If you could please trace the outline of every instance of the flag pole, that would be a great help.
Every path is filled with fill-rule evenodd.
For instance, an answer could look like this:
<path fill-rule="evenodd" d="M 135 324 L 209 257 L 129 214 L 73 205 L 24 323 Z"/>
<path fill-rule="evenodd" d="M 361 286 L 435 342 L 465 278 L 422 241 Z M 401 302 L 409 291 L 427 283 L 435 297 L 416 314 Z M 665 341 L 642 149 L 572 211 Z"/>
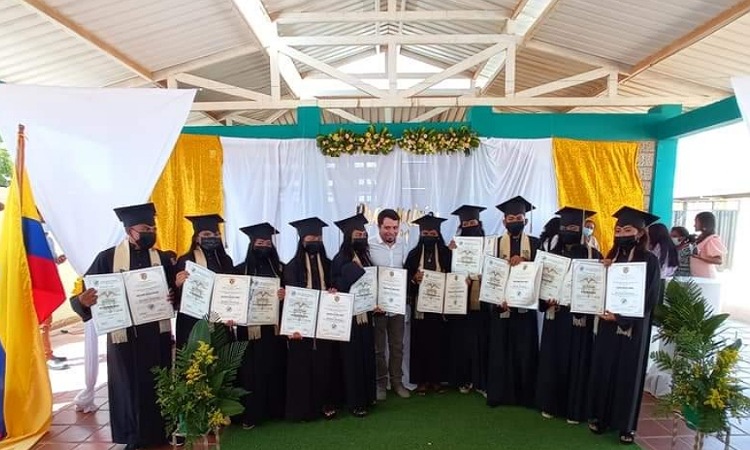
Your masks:
<path fill-rule="evenodd" d="M 25 127 L 22 123 L 18 125 L 17 141 L 16 164 L 16 178 L 20 191 L 18 192 L 22 192 L 25 159 Z M 20 195 L 21 200 L 22 202 L 23 195 Z"/>

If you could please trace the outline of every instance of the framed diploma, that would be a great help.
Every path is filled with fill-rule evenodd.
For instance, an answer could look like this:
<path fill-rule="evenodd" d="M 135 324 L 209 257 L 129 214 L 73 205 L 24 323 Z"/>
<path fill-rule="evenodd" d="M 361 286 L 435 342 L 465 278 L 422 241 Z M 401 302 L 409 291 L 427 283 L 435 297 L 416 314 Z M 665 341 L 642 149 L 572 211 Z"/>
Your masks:
<path fill-rule="evenodd" d="M 406 269 L 401 269 L 385 267 L 378 267 L 378 283 L 377 298 L 378 306 L 385 312 L 395 314 L 404 315 L 406 311 L 407 283 L 408 273 Z"/>
<path fill-rule="evenodd" d="M 446 279 L 445 286 L 445 296 L 443 310 L 443 314 L 460 315 L 466 315 L 469 290 L 469 286 L 466 281 L 466 275 L 458 273 L 450 273 L 445 275 Z"/>
<path fill-rule="evenodd" d="M 445 273 L 425 270 L 423 273 L 423 277 L 419 286 L 419 290 L 417 300 L 417 311 L 424 313 L 442 313 L 445 291 L 446 278 Z"/>
<path fill-rule="evenodd" d="M 215 273 L 191 261 L 187 261 L 185 269 L 189 276 L 183 285 L 180 306 L 180 312 L 197 319 L 201 319 L 207 316 L 210 311 L 211 298 L 214 281 Z"/>
<path fill-rule="evenodd" d="M 377 306 L 377 296 L 378 288 L 377 281 L 378 267 L 364 267 L 365 274 L 352 285 L 349 292 L 354 295 L 354 302 L 353 315 L 356 315 L 374 310 Z"/>
<path fill-rule="evenodd" d="M 249 296 L 250 298 L 251 277 L 244 275 L 235 275 L 217 274 L 215 278 L 212 298 L 211 303 L 211 310 L 216 313 L 222 322 L 231 321 L 244 326 L 247 322 Z"/>
<path fill-rule="evenodd" d="M 539 294 L 539 298 L 546 301 L 554 299 L 559 300 L 562 287 L 564 282 L 564 278 L 568 271 L 572 260 L 569 258 L 542 251 L 538 251 L 536 255 L 535 261 L 541 264 L 542 275 Z"/>
<path fill-rule="evenodd" d="M 169 289 L 163 267 L 159 266 L 124 272 L 122 273 L 127 295 L 134 326 L 173 318 L 174 314 L 173 306 L 168 300 Z"/>
<path fill-rule="evenodd" d="M 636 262 L 634 263 L 616 263 L 611 265 L 607 271 L 606 302 L 606 310 L 612 313 L 621 315 L 626 317 L 643 318 L 645 305 L 646 267 L 646 262 Z"/>
<path fill-rule="evenodd" d="M 290 336 L 297 332 L 303 337 L 310 338 L 314 338 L 317 318 L 318 303 L 321 292 L 316 290 L 294 287 L 286 287 L 286 294 L 282 316 L 280 334 Z"/>
<path fill-rule="evenodd" d="M 350 336 L 353 317 L 354 296 L 352 294 L 321 292 L 317 317 L 316 338 L 320 339 L 347 342 L 350 340 Z"/>
<path fill-rule="evenodd" d="M 489 256 L 496 257 L 497 242 L 499 237 L 495 235 L 495 236 L 484 236 L 483 253 Z"/>
<path fill-rule="evenodd" d="M 84 282 L 87 288 L 92 288 L 96 290 L 98 298 L 97 303 L 91 307 L 92 318 L 97 334 L 102 335 L 114 331 L 130 327 L 133 323 L 131 317 L 123 277 L 119 272 L 114 274 L 94 275 L 84 276 Z"/>
<path fill-rule="evenodd" d="M 540 265 L 534 262 L 523 262 L 511 268 L 506 289 L 506 299 L 509 306 L 518 308 L 531 309 L 538 309 L 539 290 L 541 282 L 542 271 Z"/>
<path fill-rule="evenodd" d="M 572 262 L 571 277 L 571 312 L 590 314 L 603 314 L 605 306 L 605 297 L 607 281 L 607 270 L 602 263 L 597 261 L 583 260 L 576 260 Z"/>
<path fill-rule="evenodd" d="M 571 263 L 571 267 L 566 274 L 564 278 L 563 284 L 558 301 L 559 304 L 565 306 L 570 306 L 572 297 L 572 272 L 573 268 Z"/>
<path fill-rule="evenodd" d="M 498 305 L 503 303 L 505 299 L 505 294 L 510 268 L 509 263 L 503 259 L 490 256 L 485 256 L 481 282 L 479 301 Z"/>
<path fill-rule="evenodd" d="M 483 258 L 484 237 L 471 237 L 457 236 L 453 238 L 456 247 L 453 251 L 452 260 L 452 272 L 472 274 L 475 275 L 481 273 Z"/>
<path fill-rule="evenodd" d="M 280 280 L 275 277 L 264 277 L 254 276 L 251 280 L 251 288 L 248 309 L 247 326 L 272 325 L 277 325 L 279 322 L 279 306 L 278 291 L 280 288 Z"/>

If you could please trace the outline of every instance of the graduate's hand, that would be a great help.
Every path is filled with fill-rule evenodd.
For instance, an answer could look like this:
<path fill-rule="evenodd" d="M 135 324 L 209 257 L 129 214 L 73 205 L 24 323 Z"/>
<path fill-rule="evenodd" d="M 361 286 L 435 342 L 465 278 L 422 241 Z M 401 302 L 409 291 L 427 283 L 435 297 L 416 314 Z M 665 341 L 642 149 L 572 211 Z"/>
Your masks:
<path fill-rule="evenodd" d="M 605 311 L 604 314 L 599 315 L 599 316 L 602 320 L 609 321 L 609 322 L 616 321 L 616 315 L 608 311 Z"/>
<path fill-rule="evenodd" d="M 289 339 L 294 340 L 301 340 L 303 339 L 302 335 L 298 332 L 294 332 L 290 337 L 289 335 Z"/>
<path fill-rule="evenodd" d="M 421 271 L 417 271 L 414 276 L 413 279 L 413 280 L 416 284 L 420 284 L 422 281 L 424 273 Z"/>
<path fill-rule="evenodd" d="M 560 304 L 559 303 L 556 299 L 551 299 L 547 300 L 548 307 L 556 307 Z"/>
<path fill-rule="evenodd" d="M 603 259 L 601 261 L 604 266 L 608 268 L 609 267 L 612 265 L 613 261 L 612 259 Z"/>
<path fill-rule="evenodd" d="M 168 292 L 167 301 L 171 304 L 175 303 L 174 302 L 174 290 L 170 288 Z"/>
<path fill-rule="evenodd" d="M 284 288 L 280 288 L 277 292 L 277 297 L 279 301 L 283 301 L 285 297 L 285 290 Z"/>
<path fill-rule="evenodd" d="M 178 273 L 177 272 L 175 283 L 177 287 L 182 287 L 185 282 L 189 276 L 188 272 L 184 270 Z"/>
<path fill-rule="evenodd" d="M 64 254 L 59 256 L 55 259 L 56 264 L 62 264 L 66 262 L 67 260 L 66 254 L 65 256 Z"/>
<path fill-rule="evenodd" d="M 377 305 L 373 311 L 373 312 L 377 314 L 384 313 L 384 311 L 378 306 Z"/>
<path fill-rule="evenodd" d="M 329 288 L 327 292 L 330 294 L 336 294 L 338 292 L 336 288 Z"/>
<path fill-rule="evenodd" d="M 467 276 L 465 280 L 468 287 L 469 286 L 471 285 L 471 281 L 472 281 L 471 277 Z"/>
<path fill-rule="evenodd" d="M 507 301 L 504 300 L 500 306 L 500 307 L 504 312 L 508 311 L 509 307 L 508 306 Z"/>
<path fill-rule="evenodd" d="M 225 321 L 224 324 L 229 327 L 233 327 L 237 324 L 232 320 L 227 320 L 229 321 Z"/>
<path fill-rule="evenodd" d="M 457 246 L 454 239 L 452 239 L 449 244 L 448 247 L 450 250 L 454 250 L 458 247 Z"/>
<path fill-rule="evenodd" d="M 92 288 L 89 288 L 78 296 L 78 301 L 84 306 L 89 308 L 97 303 L 98 298 L 98 294 L 96 290 Z"/>
<path fill-rule="evenodd" d="M 520 256 L 516 255 L 511 257 L 509 262 L 511 266 L 516 266 L 524 261 L 524 259 Z"/>

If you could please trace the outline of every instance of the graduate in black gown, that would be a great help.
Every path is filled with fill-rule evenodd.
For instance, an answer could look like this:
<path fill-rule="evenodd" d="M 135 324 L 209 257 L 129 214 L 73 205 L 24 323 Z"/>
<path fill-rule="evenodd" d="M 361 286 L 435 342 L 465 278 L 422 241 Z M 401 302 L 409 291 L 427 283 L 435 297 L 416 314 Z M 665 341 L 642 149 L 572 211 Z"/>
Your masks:
<path fill-rule="evenodd" d="M 537 310 L 509 307 L 504 302 L 499 306 L 492 306 L 490 321 L 490 336 L 487 384 L 487 402 L 488 406 L 515 405 L 534 407 L 536 402 L 536 386 L 538 355 L 538 331 Z M 526 215 L 535 208 L 522 197 L 518 196 L 496 206 L 504 214 L 503 223 L 507 232 L 497 240 L 496 255 L 508 261 L 512 267 L 524 261 L 534 261 L 540 240 L 524 233 L 527 222 Z"/>
<path fill-rule="evenodd" d="M 338 405 L 342 402 L 343 392 L 343 383 L 341 373 L 339 342 L 293 336 L 288 339 L 286 407 L 285 414 L 287 419 L 297 421 L 314 420 L 322 415 L 328 419 L 335 418 Z M 291 286 L 320 290 L 332 290 L 330 274 L 330 261 L 327 257 L 322 238 L 322 230 L 327 224 L 316 217 L 290 222 L 297 230 L 300 238 L 295 256 L 286 265 L 283 276 L 284 284 L 287 288 Z"/>
<path fill-rule="evenodd" d="M 410 350 L 410 382 L 418 385 L 416 392 L 420 395 L 425 395 L 429 389 L 442 393 L 441 382 L 446 379 L 448 351 L 448 340 L 446 324 L 442 314 L 417 312 L 417 297 L 424 270 L 443 272 L 449 272 L 451 268 L 451 252 L 444 242 L 440 229 L 441 223 L 446 220 L 429 213 L 413 222 L 419 226 L 420 234 L 417 246 L 410 251 L 406 259 L 405 267 L 408 271 L 408 295 L 412 309 L 411 343 Z"/>
<path fill-rule="evenodd" d="M 113 443 L 126 444 L 126 449 L 143 448 L 167 444 L 165 425 L 156 401 L 154 367 L 170 368 L 172 357 L 172 341 L 170 320 L 135 326 L 109 333 L 107 337 L 107 369 L 110 412 L 110 424 Z M 114 209 L 124 226 L 127 236 L 120 244 L 99 253 L 85 275 L 108 274 L 162 265 L 171 294 L 163 300 L 172 302 L 175 276 L 172 265 L 167 254 L 153 248 L 156 241 L 155 209 L 152 203 Z M 72 308 L 85 322 L 91 319 L 91 306 L 97 303 L 97 291 L 88 285 L 83 293 L 70 299 Z"/>
<path fill-rule="evenodd" d="M 249 429 L 269 419 L 281 419 L 285 416 L 287 337 L 279 335 L 279 325 L 264 325 L 250 327 L 238 326 L 236 331 L 237 339 L 241 341 L 249 341 L 239 373 L 240 385 L 250 393 L 243 398 L 245 410 L 242 417 L 243 428 Z M 283 279 L 284 268 L 271 237 L 279 232 L 267 222 L 240 229 L 250 238 L 245 261 L 236 268 L 236 274 Z M 277 294 L 278 301 L 283 301 L 285 293 L 283 286 Z"/>
<path fill-rule="evenodd" d="M 447 315 L 447 322 L 449 340 L 450 362 L 449 379 L 452 385 L 458 388 L 461 393 L 469 393 L 473 388 L 482 393 L 486 390 L 487 363 L 489 339 L 489 318 L 490 304 L 479 302 L 479 291 L 481 280 L 481 274 L 469 274 L 468 280 L 469 286 L 469 295 L 467 303 L 467 312 L 466 316 L 456 315 Z M 452 213 L 459 216 L 459 222 L 458 235 L 462 236 L 483 237 L 485 233 L 480 218 L 480 213 L 487 208 L 469 205 L 463 205 Z M 455 251 L 455 243 L 451 242 L 450 248 Z"/>
<path fill-rule="evenodd" d="M 346 403 L 352 414 L 358 417 L 366 417 L 369 407 L 376 402 L 376 376 L 374 330 L 374 324 L 371 311 L 354 316 L 351 328 L 350 341 L 341 343 L 341 349 Z M 372 266 L 369 250 L 368 239 L 365 227 L 367 220 L 361 213 L 357 215 L 335 222 L 344 234 L 343 242 L 338 253 L 332 261 L 331 270 L 333 285 L 338 291 L 348 293 L 351 287 L 365 272 L 364 267 Z"/>
<path fill-rule="evenodd" d="M 231 258 L 226 254 L 219 227 L 224 221 L 217 213 L 209 215 L 191 216 L 185 217 L 192 222 L 194 233 L 192 239 L 192 245 L 187 253 L 179 257 L 175 266 L 177 294 L 176 299 L 177 308 L 179 311 L 179 301 L 181 297 L 181 289 L 188 276 L 186 269 L 187 260 L 220 274 L 234 274 L 234 266 Z M 182 348 L 187 342 L 191 332 L 198 319 L 182 313 L 178 313 L 176 321 L 176 342 L 177 348 Z"/>
<path fill-rule="evenodd" d="M 656 216 L 628 207 L 624 207 L 614 214 L 617 219 L 615 230 L 615 244 L 603 264 L 635 262 L 646 262 L 645 304 L 643 318 L 626 317 L 606 311 L 594 324 L 595 337 L 593 347 L 589 388 L 589 427 L 593 433 L 602 433 L 610 428 L 620 432 L 620 441 L 625 444 L 633 444 L 642 398 L 646 367 L 648 361 L 651 327 L 651 314 L 659 299 L 660 285 L 660 265 L 657 257 L 648 250 L 648 226 L 658 220 Z"/>
<path fill-rule="evenodd" d="M 544 317 L 540 351 L 537 390 L 538 405 L 544 418 L 565 417 L 571 425 L 587 420 L 588 378 L 593 340 L 593 328 L 594 316 L 585 314 L 572 313 L 569 306 L 559 305 L 556 298 L 549 301 L 540 300 L 540 311 L 544 313 Z M 573 259 L 592 259 L 599 260 L 603 257 L 597 250 L 583 244 L 582 233 L 585 221 L 596 212 L 570 207 L 566 207 L 555 213 L 561 216 L 557 242 L 548 252 Z"/>

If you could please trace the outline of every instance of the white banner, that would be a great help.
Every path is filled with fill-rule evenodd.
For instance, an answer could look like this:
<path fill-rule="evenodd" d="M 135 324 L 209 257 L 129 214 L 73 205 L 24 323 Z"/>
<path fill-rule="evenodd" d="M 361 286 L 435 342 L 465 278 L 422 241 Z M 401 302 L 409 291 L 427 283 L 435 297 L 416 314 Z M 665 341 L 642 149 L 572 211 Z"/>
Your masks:
<path fill-rule="evenodd" d="M 100 251 L 117 243 L 123 236 L 123 228 L 112 209 L 117 207 L 147 202 L 159 178 L 188 115 L 195 94 L 193 90 L 75 88 L 0 84 L 0 135 L 14 155 L 18 123 L 26 126 L 26 165 L 37 205 L 48 226 L 77 272 L 84 273 Z"/>

